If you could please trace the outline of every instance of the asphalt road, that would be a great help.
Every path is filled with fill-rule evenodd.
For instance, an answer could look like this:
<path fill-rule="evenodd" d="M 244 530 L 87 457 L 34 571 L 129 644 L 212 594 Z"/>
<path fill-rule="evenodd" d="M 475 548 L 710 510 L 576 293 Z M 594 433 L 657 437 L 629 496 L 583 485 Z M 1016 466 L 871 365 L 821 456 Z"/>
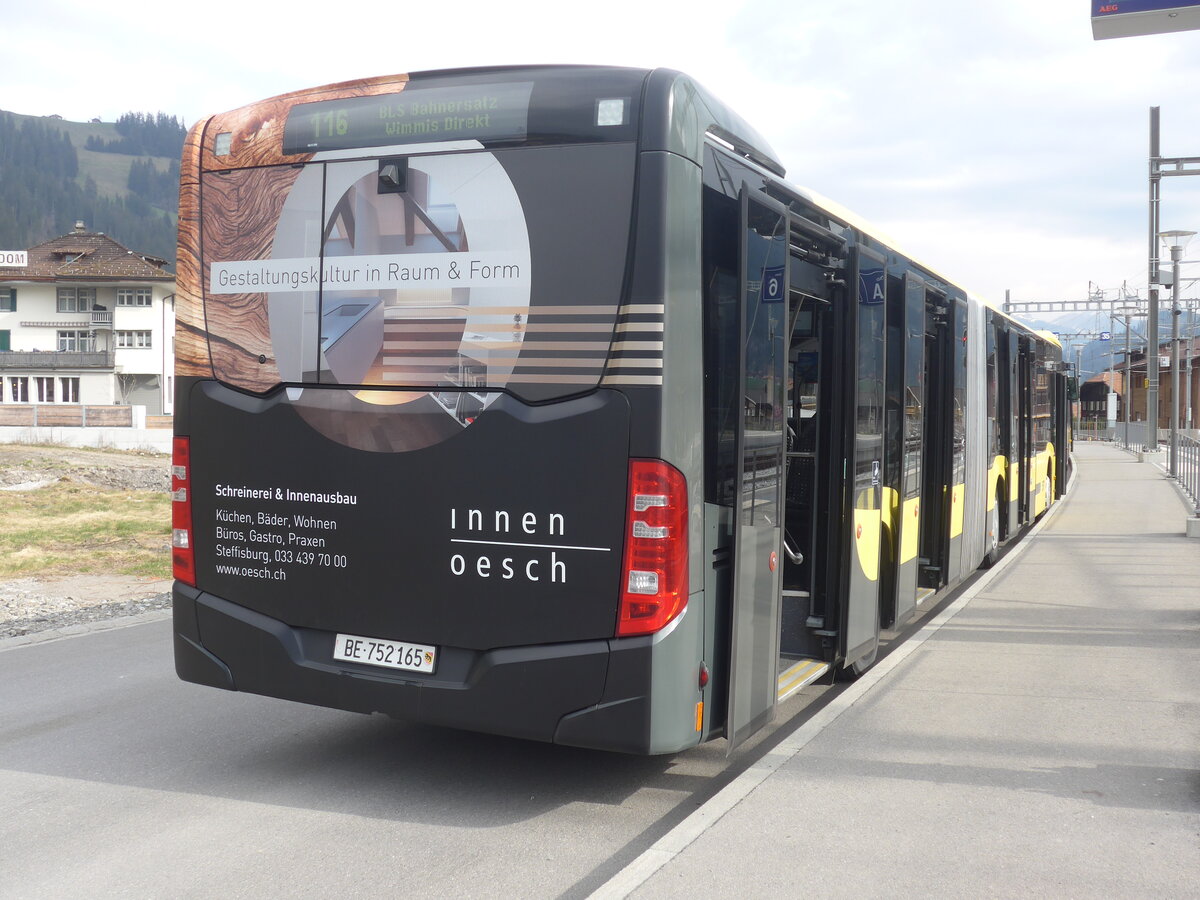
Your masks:
<path fill-rule="evenodd" d="M 183 684 L 174 675 L 168 619 L 22 646 L 0 646 L 0 898 L 131 897 L 543 897 L 585 896 L 731 778 L 723 740 L 674 757 L 641 758 L 569 749 L 398 722 Z M 813 688 L 782 711 L 784 721 L 823 689 Z M 735 770 L 752 761 L 754 750 L 735 756 Z"/>

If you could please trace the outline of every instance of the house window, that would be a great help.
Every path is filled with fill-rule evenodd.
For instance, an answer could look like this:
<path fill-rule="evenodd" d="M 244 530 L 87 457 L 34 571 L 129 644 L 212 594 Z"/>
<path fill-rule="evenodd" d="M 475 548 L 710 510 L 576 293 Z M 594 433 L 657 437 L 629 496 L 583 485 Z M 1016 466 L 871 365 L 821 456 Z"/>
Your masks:
<path fill-rule="evenodd" d="M 0 312 L 11 312 L 16 311 L 16 288 L 0 288 Z"/>
<path fill-rule="evenodd" d="M 38 376 L 34 378 L 35 395 L 38 403 L 53 403 L 55 400 L 55 378 L 52 376 Z"/>
<path fill-rule="evenodd" d="M 95 348 L 95 340 L 90 331 L 86 330 L 58 330 L 57 335 L 57 345 L 59 351 L 72 351 L 93 352 Z"/>
<path fill-rule="evenodd" d="M 88 287 L 59 287 L 57 291 L 57 311 L 61 313 L 88 312 L 95 303 L 96 289 Z"/>
<path fill-rule="evenodd" d="M 118 288 L 117 293 L 117 306 L 134 307 L 150 307 L 152 298 L 151 289 L 147 287 L 141 288 Z"/>
<path fill-rule="evenodd" d="M 9 377 L 10 385 L 13 402 L 24 403 L 29 403 L 29 392 L 28 377 L 23 376 L 19 377 Z"/>
<path fill-rule="evenodd" d="M 62 403 L 79 403 L 79 399 L 80 377 L 60 377 L 59 381 L 60 387 L 60 398 Z"/>
<path fill-rule="evenodd" d="M 147 330 L 139 330 L 137 331 L 115 331 L 115 337 L 116 347 L 128 349 L 131 348 L 151 348 L 152 344 L 151 339 L 151 331 Z"/>

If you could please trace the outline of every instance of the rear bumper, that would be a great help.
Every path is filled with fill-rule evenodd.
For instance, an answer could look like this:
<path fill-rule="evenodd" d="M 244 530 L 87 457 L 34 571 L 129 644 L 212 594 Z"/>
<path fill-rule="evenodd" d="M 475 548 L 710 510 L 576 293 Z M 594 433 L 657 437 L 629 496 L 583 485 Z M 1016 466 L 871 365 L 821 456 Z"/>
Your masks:
<path fill-rule="evenodd" d="M 406 673 L 332 660 L 333 632 L 295 627 L 177 582 L 173 591 L 176 673 L 185 681 L 363 713 L 378 712 L 408 720 L 588 748 L 644 753 L 650 748 L 650 663 L 652 644 L 649 638 L 605 640 L 476 651 L 450 647 L 440 647 L 437 669 L 433 674 Z"/>

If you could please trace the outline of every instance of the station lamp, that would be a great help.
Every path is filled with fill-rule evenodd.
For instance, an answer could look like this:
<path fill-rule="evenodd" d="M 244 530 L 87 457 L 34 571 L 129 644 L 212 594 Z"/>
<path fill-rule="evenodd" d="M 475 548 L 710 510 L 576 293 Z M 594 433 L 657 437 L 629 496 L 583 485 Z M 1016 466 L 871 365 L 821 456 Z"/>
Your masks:
<path fill-rule="evenodd" d="M 1181 383 L 1180 374 L 1179 320 L 1180 312 L 1180 265 L 1186 245 L 1197 232 L 1181 230 L 1160 231 L 1159 236 L 1170 253 L 1172 264 L 1172 317 L 1171 340 L 1171 374 L 1172 382 L 1171 401 L 1169 470 L 1172 477 L 1178 478 L 1179 428 L 1179 418 Z M 1158 353 L 1158 335 L 1154 334 L 1154 354 Z"/>

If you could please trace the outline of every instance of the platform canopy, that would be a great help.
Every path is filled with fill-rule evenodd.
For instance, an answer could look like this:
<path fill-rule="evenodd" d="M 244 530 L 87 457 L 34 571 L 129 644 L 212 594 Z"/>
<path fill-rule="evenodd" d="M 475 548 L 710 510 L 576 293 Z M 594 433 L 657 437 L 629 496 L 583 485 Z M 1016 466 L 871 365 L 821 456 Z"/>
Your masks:
<path fill-rule="evenodd" d="M 1189 2 L 1182 0 L 1092 0 L 1091 20 L 1094 40 L 1165 33 L 1200 29 L 1200 0 Z"/>

